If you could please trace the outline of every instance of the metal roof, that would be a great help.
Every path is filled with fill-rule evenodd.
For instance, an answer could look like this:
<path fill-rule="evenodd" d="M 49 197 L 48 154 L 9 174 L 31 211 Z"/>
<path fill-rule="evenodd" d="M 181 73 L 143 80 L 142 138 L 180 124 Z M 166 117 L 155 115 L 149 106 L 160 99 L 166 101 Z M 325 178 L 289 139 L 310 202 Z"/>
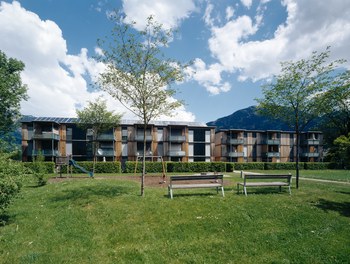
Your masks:
<path fill-rule="evenodd" d="M 78 118 L 56 117 L 41 117 L 27 116 L 23 116 L 21 120 L 19 121 L 22 123 L 43 122 L 52 122 L 62 124 L 70 124 L 78 122 Z M 149 123 L 150 125 L 163 126 L 170 126 L 168 125 L 177 126 L 185 126 L 204 127 L 208 127 L 205 123 L 197 122 L 174 121 L 173 121 L 153 121 Z M 141 121 L 133 120 L 125 120 L 121 119 L 120 125 L 129 125 L 142 124 L 142 122 Z"/>

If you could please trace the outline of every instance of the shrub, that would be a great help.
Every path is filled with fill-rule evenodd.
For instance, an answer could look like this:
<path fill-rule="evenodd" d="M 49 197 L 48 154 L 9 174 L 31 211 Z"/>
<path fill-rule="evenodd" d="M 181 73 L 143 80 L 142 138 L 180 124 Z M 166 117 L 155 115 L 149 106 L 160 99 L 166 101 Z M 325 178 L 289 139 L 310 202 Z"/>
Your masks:
<path fill-rule="evenodd" d="M 234 170 L 264 170 L 264 163 L 262 162 L 244 162 L 240 163 L 236 162 L 238 163 L 234 163 Z"/>
<path fill-rule="evenodd" d="M 320 162 L 305 162 L 304 164 L 304 168 L 307 170 L 323 170 L 332 168 L 332 167 L 331 163 L 325 162 L 326 163 Z"/>
<path fill-rule="evenodd" d="M 26 172 L 26 170 L 22 163 L 17 161 L 14 161 L 9 158 L 10 154 L 6 154 L 0 153 L 0 214 L 3 214 L 5 210 L 8 206 L 13 198 L 18 194 L 21 188 L 23 179 Z"/>
<path fill-rule="evenodd" d="M 234 163 L 232 162 L 227 162 L 225 163 L 226 167 L 225 171 L 228 172 L 233 172 L 234 170 Z"/>
<path fill-rule="evenodd" d="M 279 163 L 271 162 L 267 162 L 265 163 L 264 164 L 264 169 L 267 170 L 295 170 L 296 168 L 296 163 L 294 162 L 283 162 Z M 304 168 L 303 165 L 304 167 L 303 163 L 299 163 L 299 165 L 301 169 Z"/>
<path fill-rule="evenodd" d="M 114 161 L 116 162 L 96 162 L 95 165 L 95 173 L 121 173 L 121 165 L 119 161 Z M 93 162 L 91 161 L 76 161 L 77 165 L 81 166 L 81 167 L 90 172 L 92 171 L 93 167 Z M 72 172 L 75 173 L 83 173 L 83 171 L 78 168 L 74 167 L 73 166 Z"/>
<path fill-rule="evenodd" d="M 163 171 L 163 166 L 162 162 L 154 162 L 146 161 L 146 168 L 145 168 L 147 173 L 162 173 Z M 128 161 L 125 163 L 125 167 L 124 172 L 127 173 L 134 173 L 135 171 L 136 161 Z M 138 161 L 137 164 L 136 174 L 137 173 L 142 173 L 142 161 Z M 166 164 L 164 164 L 165 167 L 164 167 L 166 171 Z"/>
<path fill-rule="evenodd" d="M 45 174 L 49 174 L 54 173 L 55 165 L 55 163 L 53 162 L 41 162 L 41 164 L 43 171 Z M 35 164 L 33 163 L 35 162 L 23 162 L 23 166 L 28 169 L 28 173 L 31 173 L 38 172 Z"/>
<path fill-rule="evenodd" d="M 42 186 L 46 185 L 47 181 L 45 178 L 45 175 L 47 172 L 44 162 L 44 156 L 40 155 L 36 157 L 33 162 L 33 173 L 35 180 L 36 178 L 37 184 L 38 186 Z"/>

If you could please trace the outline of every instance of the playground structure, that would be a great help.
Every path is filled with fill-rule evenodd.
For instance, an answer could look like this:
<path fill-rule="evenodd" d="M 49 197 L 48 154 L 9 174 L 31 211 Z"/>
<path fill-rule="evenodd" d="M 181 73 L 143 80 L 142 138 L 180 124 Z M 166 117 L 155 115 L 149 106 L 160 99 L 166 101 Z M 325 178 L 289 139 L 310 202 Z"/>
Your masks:
<path fill-rule="evenodd" d="M 68 168 L 67 169 L 67 175 L 71 176 L 72 175 L 73 167 L 74 167 L 80 170 L 89 175 L 89 177 L 93 177 L 93 172 L 91 171 L 89 171 L 83 167 L 77 164 L 78 163 L 69 156 L 57 156 L 56 159 L 56 164 L 57 172 L 58 170 L 61 178 L 62 176 L 62 172 L 64 167 Z"/>
<path fill-rule="evenodd" d="M 162 156 L 160 156 L 146 155 L 145 158 L 146 161 L 153 161 L 151 162 L 157 161 L 162 163 L 162 182 L 159 183 L 165 183 L 166 173 L 165 163 Z M 137 173 L 137 169 L 138 163 L 141 159 L 142 162 L 143 157 L 138 155 L 136 159 L 135 166 L 135 171 L 134 169 L 135 176 Z"/>

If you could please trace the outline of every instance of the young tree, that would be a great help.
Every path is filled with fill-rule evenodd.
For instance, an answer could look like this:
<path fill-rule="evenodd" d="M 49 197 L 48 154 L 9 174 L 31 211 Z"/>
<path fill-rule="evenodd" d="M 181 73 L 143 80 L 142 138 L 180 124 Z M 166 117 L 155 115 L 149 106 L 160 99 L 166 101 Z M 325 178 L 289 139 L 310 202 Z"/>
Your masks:
<path fill-rule="evenodd" d="M 93 162 L 93 175 L 95 171 L 96 155 L 99 147 L 98 140 L 98 136 L 102 133 L 120 124 L 121 115 L 112 113 L 114 111 L 107 111 L 106 101 L 100 97 L 94 102 L 88 102 L 88 106 L 82 110 L 76 110 L 77 115 L 78 117 L 77 124 L 81 129 L 85 130 L 92 129 L 92 140 Z"/>
<path fill-rule="evenodd" d="M 327 61 L 330 54 L 330 48 L 328 47 L 324 52 L 313 52 L 310 58 L 297 61 L 289 61 L 281 63 L 281 73 L 274 77 L 273 81 L 267 84 L 262 87 L 264 98 L 257 100 L 261 112 L 284 121 L 295 130 L 296 136 L 296 187 L 299 188 L 299 168 L 300 132 L 304 130 L 310 122 L 324 113 L 323 101 L 321 95 L 339 85 L 338 78 L 341 73 L 337 71 L 339 66 L 346 61 L 338 60 L 328 63 Z"/>
<path fill-rule="evenodd" d="M 169 115 L 183 103 L 172 98 L 176 91 L 169 87 L 175 82 L 183 80 L 184 76 L 183 70 L 186 66 L 174 60 L 165 57 L 161 49 L 167 47 L 171 39 L 173 33 L 172 29 L 166 30 L 150 16 L 143 31 L 136 31 L 133 27 L 135 23 L 127 24 L 119 17 L 115 18 L 115 26 L 112 32 L 112 39 L 108 45 L 100 41 L 100 46 L 103 51 L 103 55 L 100 59 L 107 67 L 106 71 L 100 75 L 99 82 L 100 87 L 114 98 L 119 101 L 139 118 L 142 122 L 144 130 L 143 155 L 143 164 L 141 184 L 141 196 L 144 196 L 145 159 L 146 155 L 146 130 L 150 121 L 162 115 Z"/>
<path fill-rule="evenodd" d="M 0 140 L 8 138 L 8 133 L 14 131 L 20 117 L 20 104 L 22 100 L 28 100 L 27 89 L 26 85 L 22 84 L 20 73 L 24 70 L 24 63 L 20 61 L 13 58 L 7 58 L 6 54 L 0 51 L 0 111 L 1 115 L 0 124 Z"/>

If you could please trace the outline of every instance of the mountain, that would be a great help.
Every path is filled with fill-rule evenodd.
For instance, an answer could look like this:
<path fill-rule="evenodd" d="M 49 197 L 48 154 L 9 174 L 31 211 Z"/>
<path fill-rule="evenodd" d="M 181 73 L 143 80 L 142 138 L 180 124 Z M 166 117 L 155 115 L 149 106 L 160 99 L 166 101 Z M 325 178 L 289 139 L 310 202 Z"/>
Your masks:
<path fill-rule="evenodd" d="M 215 121 L 208 122 L 207 125 L 210 126 L 215 126 L 217 130 L 222 129 L 235 129 L 258 130 L 273 130 L 294 131 L 288 125 L 279 120 L 269 117 L 261 115 L 257 112 L 256 106 L 251 106 L 244 109 L 239 110 L 228 116 L 220 118 Z"/>

